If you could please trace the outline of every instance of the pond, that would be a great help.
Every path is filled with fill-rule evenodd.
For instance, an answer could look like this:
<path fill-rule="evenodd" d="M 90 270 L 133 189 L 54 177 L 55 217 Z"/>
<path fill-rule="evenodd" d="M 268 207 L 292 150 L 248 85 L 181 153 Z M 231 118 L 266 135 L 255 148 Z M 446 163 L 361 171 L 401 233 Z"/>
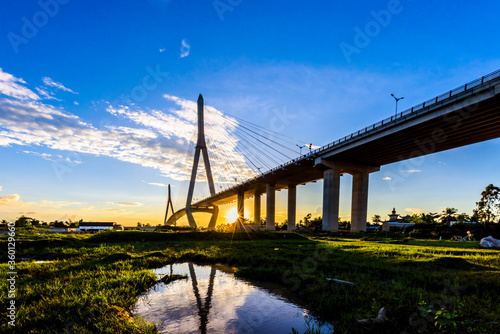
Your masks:
<path fill-rule="evenodd" d="M 275 334 L 284 333 L 291 333 L 293 327 L 302 334 L 308 328 L 320 328 L 322 333 L 332 333 L 334 328 L 330 325 L 321 325 L 310 315 L 308 311 L 285 297 L 282 291 L 275 287 L 267 286 L 259 286 L 235 277 L 232 268 L 220 265 L 198 265 L 191 263 L 180 263 L 166 266 L 162 268 L 153 270 L 159 278 L 169 275 L 187 275 L 187 278 L 176 280 L 167 284 L 159 283 L 141 296 L 134 309 L 133 314 L 140 315 L 149 321 L 155 322 L 160 333 L 271 333 Z"/>

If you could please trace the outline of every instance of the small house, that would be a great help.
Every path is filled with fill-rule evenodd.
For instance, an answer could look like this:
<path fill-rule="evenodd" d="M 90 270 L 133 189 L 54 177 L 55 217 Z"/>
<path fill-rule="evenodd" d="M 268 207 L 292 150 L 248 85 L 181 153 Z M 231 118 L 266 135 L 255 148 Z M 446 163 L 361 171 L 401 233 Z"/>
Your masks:
<path fill-rule="evenodd" d="M 96 232 L 111 229 L 113 229 L 116 223 L 112 222 L 81 222 L 79 225 L 79 230 L 85 232 Z"/>

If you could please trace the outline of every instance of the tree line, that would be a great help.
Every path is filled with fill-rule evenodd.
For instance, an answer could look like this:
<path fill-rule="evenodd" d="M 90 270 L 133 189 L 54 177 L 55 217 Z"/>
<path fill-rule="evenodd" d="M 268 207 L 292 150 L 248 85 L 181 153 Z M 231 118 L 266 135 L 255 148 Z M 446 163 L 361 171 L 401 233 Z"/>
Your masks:
<path fill-rule="evenodd" d="M 452 207 L 444 209 L 441 213 L 433 212 L 414 214 L 407 217 L 407 222 L 418 224 L 433 224 L 444 223 L 452 221 L 463 222 L 496 223 L 500 223 L 500 188 L 490 183 L 481 194 L 480 200 L 476 202 L 476 206 L 473 210 L 472 215 L 465 213 L 458 213 L 458 209 Z M 312 215 L 309 213 L 296 225 L 310 228 L 321 226 L 322 221 L 321 217 L 312 218 Z M 349 229 L 351 221 L 346 220 L 342 220 L 339 216 L 339 227 Z M 382 221 L 381 216 L 377 214 L 372 217 L 372 224 L 379 225 Z"/>
<path fill-rule="evenodd" d="M 427 213 L 414 214 L 408 217 L 408 222 L 418 224 L 429 224 L 444 223 L 449 221 L 491 223 L 499 223 L 500 215 L 500 188 L 490 183 L 481 194 L 481 197 L 471 215 L 464 213 L 459 213 L 455 207 L 447 208 L 440 213 L 435 213 L 431 212 Z M 47 227 L 52 226 L 58 228 L 76 228 L 84 220 L 74 221 L 70 219 L 63 221 L 56 220 L 48 223 L 40 220 L 22 215 L 15 222 L 15 227 Z M 322 217 L 313 217 L 310 213 L 297 223 L 297 227 L 321 228 L 322 221 Z M 350 221 L 342 220 L 339 216 L 339 226 L 348 229 L 350 226 Z M 373 215 L 372 220 L 373 224 L 378 225 L 382 220 L 380 215 Z M 277 223 L 277 228 L 283 228 L 287 224 L 287 220 L 281 223 Z M 0 226 L 7 226 L 7 221 L 2 219 Z M 138 222 L 137 226 L 152 226 L 149 224 L 142 224 Z M 265 220 L 262 220 L 262 224 L 265 224 Z"/>

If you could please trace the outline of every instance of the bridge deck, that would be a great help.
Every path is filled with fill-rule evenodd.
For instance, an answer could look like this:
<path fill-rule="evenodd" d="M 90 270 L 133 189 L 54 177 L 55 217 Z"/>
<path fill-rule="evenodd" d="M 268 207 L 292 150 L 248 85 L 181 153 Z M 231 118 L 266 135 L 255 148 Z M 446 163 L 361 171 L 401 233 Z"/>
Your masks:
<path fill-rule="evenodd" d="M 244 190 L 246 197 L 252 197 L 256 193 L 265 192 L 265 185 L 269 183 L 276 185 L 276 190 L 286 188 L 291 184 L 297 185 L 315 181 L 323 178 L 323 169 L 314 166 L 314 160 L 319 157 L 329 160 L 375 166 L 379 166 L 475 143 L 500 137 L 500 71 L 497 71 L 432 99 L 392 117 L 352 134 L 273 169 L 254 178 L 193 204 L 195 206 L 222 205 L 236 200 L 238 192 Z"/>

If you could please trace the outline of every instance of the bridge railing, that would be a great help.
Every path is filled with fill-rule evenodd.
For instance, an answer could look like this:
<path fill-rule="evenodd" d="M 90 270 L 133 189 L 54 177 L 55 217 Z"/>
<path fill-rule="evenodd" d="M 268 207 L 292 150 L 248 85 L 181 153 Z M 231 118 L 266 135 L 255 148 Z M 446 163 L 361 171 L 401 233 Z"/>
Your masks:
<path fill-rule="evenodd" d="M 417 116 L 429 111 L 434 104 L 439 103 L 452 98 L 456 98 L 473 90 L 477 87 L 490 81 L 500 78 L 500 70 L 497 70 L 467 83 L 449 91 L 403 111 L 394 116 L 390 117 L 343 137 L 312 151 L 273 168 L 242 183 L 243 184 L 252 182 L 264 175 L 266 175 L 301 160 L 307 159 L 326 150 L 355 140 L 359 137 L 397 123 L 400 121 L 405 120 L 410 116 Z M 238 184 L 223 191 L 226 192 L 239 187 L 242 184 Z M 217 196 L 217 194 L 204 199 L 206 200 Z"/>
<path fill-rule="evenodd" d="M 500 78 L 500 70 L 496 71 L 467 83 L 449 91 L 403 111 L 394 116 L 387 118 L 372 125 L 366 127 L 328 144 L 305 155 L 306 157 L 311 155 L 316 154 L 345 142 L 349 141 L 354 138 L 380 128 L 389 124 L 393 124 L 399 120 L 413 114 L 414 115 L 420 114 L 424 111 L 428 111 L 432 105 L 457 96 L 485 83 L 495 79 Z"/>

